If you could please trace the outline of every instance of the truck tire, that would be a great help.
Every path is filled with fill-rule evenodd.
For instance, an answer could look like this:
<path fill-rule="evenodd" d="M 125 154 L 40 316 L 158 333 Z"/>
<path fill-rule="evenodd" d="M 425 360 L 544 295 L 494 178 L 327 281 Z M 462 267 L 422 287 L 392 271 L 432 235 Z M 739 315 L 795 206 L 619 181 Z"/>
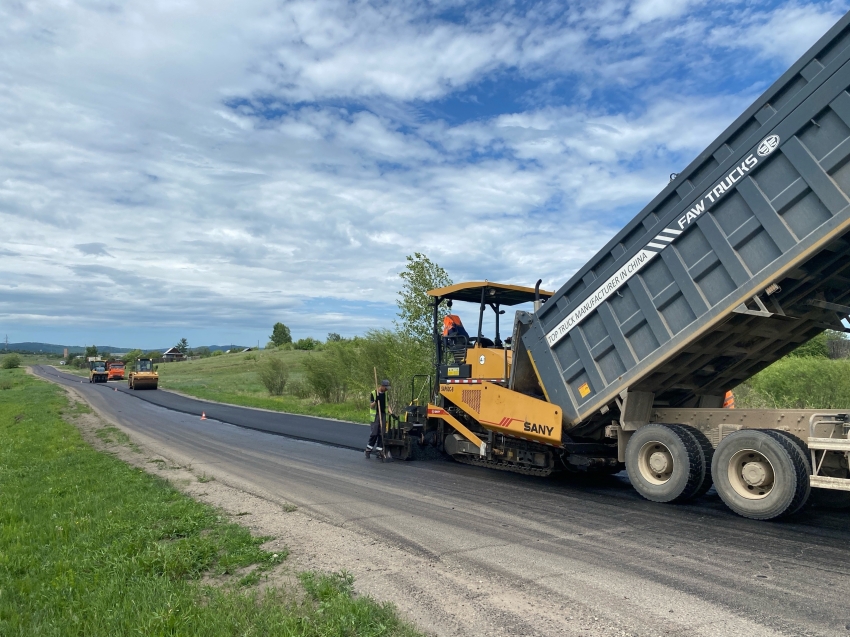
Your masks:
<path fill-rule="evenodd" d="M 714 449 L 708 437 L 701 431 L 694 426 L 678 424 L 677 426 L 685 430 L 693 436 L 699 445 L 702 451 L 705 470 L 705 475 L 702 483 L 694 495 L 694 497 L 704 495 L 713 485 L 711 470 Z"/>
<path fill-rule="evenodd" d="M 705 464 L 704 453 L 697 439 L 684 427 L 676 425 L 649 424 L 638 429 L 631 437 L 627 445 L 625 455 L 627 471 L 631 482 L 636 491 L 649 501 L 668 503 L 684 501 L 695 495 L 703 484 L 709 467 Z"/>
<path fill-rule="evenodd" d="M 722 440 L 715 451 L 712 466 L 714 485 L 720 497 L 728 507 L 741 516 L 759 520 L 768 520 L 793 513 L 804 505 L 810 492 L 809 467 L 797 444 L 777 431 L 769 430 L 748 430 L 744 429 L 730 434 Z"/>
<path fill-rule="evenodd" d="M 806 489 L 805 495 L 792 511 L 790 508 L 785 515 L 791 515 L 802 509 L 808 502 L 811 492 L 810 480 L 807 478 L 813 474 L 810 456 L 810 452 L 805 442 L 795 435 L 785 431 L 779 430 L 765 430 L 765 432 L 774 437 L 780 436 L 790 440 L 799 453 L 799 460 L 805 465 L 805 472 L 807 477 L 805 481 Z"/>

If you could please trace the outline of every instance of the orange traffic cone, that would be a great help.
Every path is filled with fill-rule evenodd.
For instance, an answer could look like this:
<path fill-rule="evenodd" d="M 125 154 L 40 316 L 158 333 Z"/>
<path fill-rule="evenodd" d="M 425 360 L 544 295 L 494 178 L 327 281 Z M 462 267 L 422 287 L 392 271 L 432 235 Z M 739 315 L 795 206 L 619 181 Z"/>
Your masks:
<path fill-rule="evenodd" d="M 732 391 L 727 391 L 724 398 L 723 409 L 736 409 L 735 403 L 735 399 L 734 395 Z"/>
<path fill-rule="evenodd" d="M 202 415 L 200 419 L 201 420 L 205 420 L 207 419 L 205 415 L 205 412 L 202 411 Z"/>

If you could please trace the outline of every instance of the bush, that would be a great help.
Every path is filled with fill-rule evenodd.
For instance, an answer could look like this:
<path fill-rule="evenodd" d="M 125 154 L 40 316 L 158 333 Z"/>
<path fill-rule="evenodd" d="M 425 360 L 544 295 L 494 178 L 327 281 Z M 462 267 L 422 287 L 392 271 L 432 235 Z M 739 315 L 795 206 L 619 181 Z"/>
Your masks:
<path fill-rule="evenodd" d="M 19 367 L 21 363 L 21 359 L 19 355 L 13 353 L 5 356 L 2 360 L 2 369 L 13 369 Z"/>
<path fill-rule="evenodd" d="M 736 390 L 736 403 L 740 407 L 749 407 L 787 409 L 850 409 L 850 360 L 833 360 L 817 357 L 801 357 L 789 356 L 778 361 L 762 371 Z M 743 399 L 739 405 L 739 395 Z"/>
<path fill-rule="evenodd" d="M 211 356 L 219 356 L 223 355 L 223 351 L 221 350 L 214 350 L 216 351 L 212 352 Z"/>
<path fill-rule="evenodd" d="M 294 349 L 299 350 L 313 350 L 318 348 L 321 344 L 321 342 L 311 337 L 307 337 L 298 340 L 294 344 Z"/>
<path fill-rule="evenodd" d="M 260 368 L 258 373 L 261 381 L 268 391 L 270 395 L 275 396 L 283 395 L 289 375 L 289 370 L 282 360 L 273 357 L 269 357 L 261 363 Z"/>
<path fill-rule="evenodd" d="M 325 402 L 343 402 L 348 398 L 357 397 L 366 402 L 369 392 L 375 388 L 375 369 L 377 369 L 378 380 L 389 379 L 393 387 L 388 396 L 390 406 L 394 413 L 399 413 L 409 400 L 408 388 L 414 374 L 433 374 L 431 363 L 432 352 L 429 346 L 404 333 L 387 330 L 373 330 L 364 337 L 326 343 L 321 351 L 304 360 L 307 383 L 316 395 Z"/>
<path fill-rule="evenodd" d="M 324 402 L 331 403 L 340 403 L 345 402 L 349 388 L 350 369 L 340 365 L 337 356 L 333 356 L 331 352 L 327 351 L 307 358 L 303 362 L 307 383 L 318 398 Z"/>
<path fill-rule="evenodd" d="M 309 398 L 313 395 L 310 386 L 302 380 L 295 379 L 287 384 L 287 393 L 300 399 L 305 399 Z"/>

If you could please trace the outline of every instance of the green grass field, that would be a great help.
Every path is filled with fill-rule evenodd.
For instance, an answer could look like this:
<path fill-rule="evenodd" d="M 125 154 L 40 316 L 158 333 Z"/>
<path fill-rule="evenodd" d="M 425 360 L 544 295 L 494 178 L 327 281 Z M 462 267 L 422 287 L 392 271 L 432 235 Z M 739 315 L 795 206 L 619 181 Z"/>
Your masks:
<path fill-rule="evenodd" d="M 414 631 L 399 620 L 391 606 L 353 595 L 350 576 L 301 573 L 302 594 L 272 587 L 260 592 L 256 585 L 262 574 L 280 566 L 286 555 L 269 553 L 261 548 L 263 538 L 253 538 L 245 528 L 227 521 L 219 511 L 188 498 L 163 481 L 86 445 L 76 428 L 64 421 L 74 411 L 58 387 L 29 377 L 23 369 L 0 370 L 0 636 L 47 636 L 195 635 L 212 636 L 263 635 L 333 636 L 340 635 L 415 635 Z M 202 584 L 203 577 L 215 574 L 220 585 Z"/>
<path fill-rule="evenodd" d="M 369 415 L 367 403 L 351 402 L 336 404 L 321 403 L 314 397 L 300 398 L 289 391 L 294 388 L 305 385 L 302 361 L 315 353 L 307 351 L 260 351 L 230 354 L 189 361 L 158 364 L 161 387 L 176 390 L 196 397 L 247 406 L 368 423 Z M 290 371 L 287 391 L 283 396 L 271 397 L 260 381 L 257 370 L 264 357 L 275 356 L 284 361 Z"/>

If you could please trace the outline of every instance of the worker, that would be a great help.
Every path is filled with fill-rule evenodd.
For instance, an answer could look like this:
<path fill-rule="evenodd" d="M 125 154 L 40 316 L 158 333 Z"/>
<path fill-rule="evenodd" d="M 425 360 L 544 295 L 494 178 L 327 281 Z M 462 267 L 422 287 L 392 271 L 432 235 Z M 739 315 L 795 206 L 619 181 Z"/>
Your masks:
<path fill-rule="evenodd" d="M 376 451 L 380 459 L 384 459 L 383 441 L 383 427 L 386 423 L 387 412 L 386 393 L 391 386 L 389 380 L 382 380 L 378 388 L 370 393 L 370 413 L 372 417 L 372 421 L 369 440 L 365 452 L 365 457 L 369 459 L 372 451 Z M 392 413 L 390 409 L 388 413 Z"/>
<path fill-rule="evenodd" d="M 468 338 L 468 334 L 463 326 L 459 316 L 453 314 L 449 314 L 444 317 L 443 322 L 444 326 L 443 331 L 443 336 L 449 337 L 458 336 L 463 336 L 464 338 Z"/>

